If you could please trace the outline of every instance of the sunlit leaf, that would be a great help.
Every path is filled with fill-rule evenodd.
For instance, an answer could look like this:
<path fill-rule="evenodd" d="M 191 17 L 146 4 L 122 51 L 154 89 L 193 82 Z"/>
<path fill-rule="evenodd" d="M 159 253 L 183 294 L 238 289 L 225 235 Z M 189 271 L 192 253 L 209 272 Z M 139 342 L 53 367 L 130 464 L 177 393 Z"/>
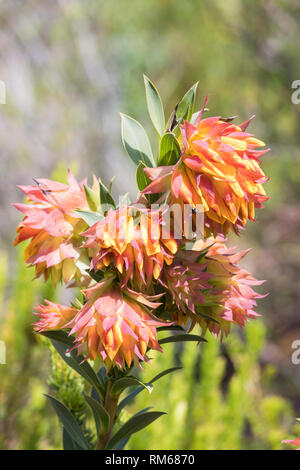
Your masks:
<path fill-rule="evenodd" d="M 164 132 L 165 124 L 165 119 L 162 102 L 161 98 L 157 89 L 150 79 L 144 75 L 144 80 L 146 93 L 146 97 L 147 105 L 150 117 L 155 128 L 160 136 L 162 136 Z"/>
<path fill-rule="evenodd" d="M 103 219 L 103 215 L 99 213 L 95 212 L 85 211 L 81 210 L 77 210 L 73 212 L 77 213 L 89 226 L 91 226 Z"/>
<path fill-rule="evenodd" d="M 155 165 L 153 156 L 149 140 L 147 135 L 143 127 L 135 120 L 127 115 L 121 114 L 121 127 L 122 141 L 125 149 L 129 156 L 136 165 L 140 165 L 139 164 L 141 160 L 147 166 L 153 167 Z"/>
<path fill-rule="evenodd" d="M 177 110 L 176 112 L 176 116 L 179 122 L 185 120 L 189 121 L 191 118 L 193 114 L 195 101 L 196 97 L 196 92 L 199 81 L 191 87 L 178 104 Z"/>
<path fill-rule="evenodd" d="M 160 149 L 158 162 L 158 166 L 164 166 L 173 165 L 179 160 L 181 153 L 180 146 L 174 134 L 168 131 L 162 138 L 160 144 Z"/>
<path fill-rule="evenodd" d="M 138 187 L 141 192 L 151 181 L 146 175 L 144 171 L 145 166 L 146 165 L 141 162 L 138 166 L 136 172 L 136 178 Z"/>
<path fill-rule="evenodd" d="M 111 207 L 115 208 L 116 207 L 115 202 L 113 198 L 109 189 L 103 184 L 101 180 L 99 180 L 100 186 L 100 200 L 101 206 L 102 206 L 106 209 L 101 211 L 105 214 L 109 207 Z"/>
<path fill-rule="evenodd" d="M 86 197 L 89 207 L 91 211 L 96 212 L 98 211 L 100 202 L 99 200 L 99 196 L 94 190 L 90 188 L 86 185 L 84 185 L 84 189 L 85 191 Z"/>

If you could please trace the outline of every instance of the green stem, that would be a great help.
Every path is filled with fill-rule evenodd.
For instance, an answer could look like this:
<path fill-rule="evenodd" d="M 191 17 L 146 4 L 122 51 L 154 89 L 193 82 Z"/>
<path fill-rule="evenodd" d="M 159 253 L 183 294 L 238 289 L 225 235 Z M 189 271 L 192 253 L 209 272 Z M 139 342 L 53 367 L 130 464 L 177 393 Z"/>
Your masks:
<path fill-rule="evenodd" d="M 116 413 L 119 397 L 120 396 L 112 396 L 111 391 L 112 381 L 108 380 L 106 393 L 104 403 L 104 407 L 108 413 L 110 417 L 110 426 L 108 432 L 104 434 L 100 433 L 97 445 L 95 450 L 104 450 L 111 436 L 113 428 L 116 418 Z"/>

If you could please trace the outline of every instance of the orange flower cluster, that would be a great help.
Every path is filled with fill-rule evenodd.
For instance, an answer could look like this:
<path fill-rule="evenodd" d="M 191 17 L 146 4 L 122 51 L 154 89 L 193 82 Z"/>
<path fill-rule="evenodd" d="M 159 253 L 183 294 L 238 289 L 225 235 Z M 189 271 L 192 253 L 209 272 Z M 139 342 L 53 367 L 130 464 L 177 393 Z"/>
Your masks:
<path fill-rule="evenodd" d="M 144 190 L 144 194 L 153 194 L 170 191 L 170 195 L 168 200 L 170 204 L 188 204 L 194 207 L 202 206 L 205 218 L 206 235 L 227 234 L 232 227 L 236 231 L 245 227 L 247 219 L 254 220 L 255 216 L 255 208 L 262 207 L 262 203 L 268 199 L 262 185 L 267 179 L 260 166 L 260 157 L 269 150 L 256 150 L 266 144 L 245 131 L 251 119 L 237 126 L 225 121 L 219 116 L 202 119 L 201 113 L 194 124 L 185 121 L 181 128 L 181 137 L 182 155 L 178 162 L 174 165 L 156 168 L 145 168 L 145 173 L 152 181 Z"/>
<path fill-rule="evenodd" d="M 141 361 L 148 360 L 146 353 L 148 348 L 162 351 L 157 339 L 156 327 L 167 325 L 152 314 L 150 309 L 158 308 L 157 297 L 151 297 L 136 293 L 127 288 L 121 288 L 113 284 L 112 278 L 99 283 L 83 292 L 87 301 L 70 323 L 72 327 L 70 334 L 75 334 L 76 338 L 75 343 L 80 352 L 93 359 L 100 356 L 109 369 L 114 363 L 121 368 L 125 365 L 130 366 L 133 360 L 137 365 Z"/>
<path fill-rule="evenodd" d="M 253 290 L 252 286 L 261 285 L 264 281 L 259 281 L 252 277 L 249 272 L 238 265 L 239 261 L 246 255 L 249 250 L 235 253 L 233 248 L 227 248 L 225 244 L 218 240 L 209 240 L 202 245 L 201 251 L 195 250 L 185 251 L 176 256 L 173 264 L 165 270 L 165 283 L 172 297 L 167 309 L 172 312 L 173 319 L 190 331 L 197 323 L 201 327 L 203 335 L 207 329 L 217 337 L 220 333 L 221 338 L 228 335 L 232 324 L 243 327 L 248 320 L 259 315 L 254 310 L 256 303 L 256 299 L 264 297 Z M 200 256 L 203 251 L 207 252 L 204 256 Z"/>
<path fill-rule="evenodd" d="M 25 251 L 25 261 L 36 268 L 36 276 L 52 277 L 53 282 L 75 283 L 83 288 L 84 302 L 81 308 L 69 307 L 46 301 L 46 305 L 38 305 L 36 313 L 39 319 L 34 328 L 39 332 L 64 329 L 74 336 L 74 348 L 86 358 L 99 359 L 109 368 L 115 365 L 122 369 L 149 359 L 146 352 L 150 349 L 161 350 L 157 335 L 157 327 L 177 324 L 189 331 L 198 325 L 204 335 L 207 329 L 216 336 L 227 336 L 233 324 L 243 327 L 248 320 L 256 317 L 256 299 L 263 297 L 252 289 L 261 284 L 238 264 L 248 251 L 238 252 L 226 247 L 224 236 L 232 229 L 236 232 L 245 227 L 248 220 L 254 220 L 256 210 L 268 199 L 262 185 L 267 180 L 260 166 L 260 158 L 267 150 L 260 150 L 265 144 L 245 131 L 251 119 L 238 126 L 218 116 L 203 119 L 204 106 L 193 123 L 184 121 L 180 128 L 179 148 L 181 153 L 176 164 L 144 169 L 151 181 L 136 203 L 111 209 L 102 215 L 92 209 L 91 198 L 101 199 L 102 186 L 94 179 L 93 188 L 87 188 L 84 182 L 79 184 L 69 172 L 69 185 L 43 179 L 36 180 L 37 186 L 20 186 L 30 204 L 14 204 L 25 216 L 17 229 L 18 233 L 15 244 L 31 239 Z M 200 205 L 204 218 L 204 239 L 195 243 L 192 249 L 186 244 L 192 240 L 183 232 L 178 240 L 171 229 L 168 236 L 164 235 L 164 221 L 159 203 L 188 205 L 193 218 Z M 158 207 L 152 208 L 143 194 L 158 194 Z M 176 214 L 171 221 L 176 226 Z M 147 202 L 140 208 L 140 201 Z"/>
<path fill-rule="evenodd" d="M 18 234 L 15 240 L 15 245 L 25 240 L 31 239 L 25 250 L 25 262 L 35 267 L 36 276 L 43 274 L 46 280 L 50 275 L 55 285 L 62 280 L 67 283 L 72 280 L 80 280 L 82 273 L 75 264 L 82 252 L 81 248 L 82 240 L 81 233 L 87 226 L 80 216 L 75 213 L 76 209 L 85 210 L 89 209 L 83 185 L 84 182 L 80 184 L 76 181 L 71 172 L 69 172 L 68 185 L 45 179 L 36 180 L 37 186 L 18 186 L 26 195 L 28 204 L 14 204 L 14 206 L 26 216 L 16 229 Z"/>
<path fill-rule="evenodd" d="M 134 214 L 131 212 L 135 209 L 125 206 L 116 211 L 110 210 L 104 219 L 93 226 L 83 233 L 87 240 L 84 246 L 95 252 L 90 267 L 95 270 L 100 270 L 106 267 L 112 266 L 116 267 L 122 278 L 122 284 L 126 284 L 130 280 L 132 285 L 141 290 L 143 284 L 149 286 L 153 279 L 158 279 L 164 265 L 170 265 L 178 248 L 177 241 L 172 237 L 168 239 L 162 239 L 160 214 L 156 212 L 147 210 L 143 213 L 140 213 L 138 222 L 135 222 Z"/>

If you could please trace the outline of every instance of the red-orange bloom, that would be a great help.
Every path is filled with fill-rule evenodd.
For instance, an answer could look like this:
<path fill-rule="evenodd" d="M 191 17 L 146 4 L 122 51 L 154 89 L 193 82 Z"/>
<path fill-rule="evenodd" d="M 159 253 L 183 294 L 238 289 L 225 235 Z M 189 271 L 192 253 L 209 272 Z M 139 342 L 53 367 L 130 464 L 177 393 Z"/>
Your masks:
<path fill-rule="evenodd" d="M 27 263 L 35 267 L 36 277 L 43 273 L 46 280 L 50 275 L 55 284 L 63 279 L 65 283 L 80 278 L 81 274 L 75 263 L 80 255 L 79 249 L 82 239 L 79 235 L 87 226 L 73 210 L 80 209 L 88 209 L 83 183 L 78 183 L 69 171 L 69 185 L 45 179 L 36 180 L 37 186 L 18 186 L 26 194 L 28 204 L 14 204 L 14 206 L 26 216 L 16 229 L 18 234 L 15 240 L 15 245 L 27 239 L 32 239 L 25 250 L 25 259 Z"/>
<path fill-rule="evenodd" d="M 257 150 L 257 147 L 264 147 L 264 143 L 245 131 L 252 118 L 238 126 L 224 120 L 219 116 L 202 119 L 202 109 L 194 124 L 185 121 L 181 128 L 181 139 L 182 155 L 179 161 L 173 166 L 153 168 L 145 168 L 145 172 L 152 181 L 145 189 L 144 193 L 158 193 L 170 190 L 169 203 L 189 204 L 193 206 L 202 205 L 205 213 L 205 220 L 206 236 L 213 234 L 227 234 L 231 227 L 236 231 L 244 227 L 248 219 L 254 220 L 256 208 L 262 207 L 262 203 L 268 199 L 262 186 L 267 179 L 260 166 L 260 157 L 269 150 Z"/>
<path fill-rule="evenodd" d="M 255 279 L 247 270 L 240 267 L 238 263 L 250 250 L 246 250 L 235 253 L 233 248 L 227 248 L 225 244 L 217 240 L 209 249 L 206 256 L 206 261 L 208 261 L 207 271 L 213 275 L 213 286 L 215 290 L 212 302 L 218 305 L 204 306 L 204 311 L 217 320 L 219 324 L 206 319 L 200 322 L 205 330 L 206 327 L 217 336 L 221 333 L 221 340 L 224 334 L 228 336 L 232 323 L 243 328 L 248 320 L 256 318 L 259 314 L 255 312 L 256 300 L 267 296 L 259 294 L 253 290 L 252 286 L 259 286 L 266 281 Z"/>
<path fill-rule="evenodd" d="M 35 314 L 39 316 L 39 321 L 35 323 L 34 328 L 36 331 L 40 332 L 52 330 L 58 330 L 62 329 L 74 318 L 78 311 L 76 308 L 64 306 L 65 305 L 56 304 L 45 299 L 45 305 L 40 304 L 36 308 Z"/>
<path fill-rule="evenodd" d="M 207 272 L 207 263 L 197 263 L 193 252 L 187 251 L 182 251 L 175 255 L 174 261 L 171 266 L 165 267 L 159 280 L 160 284 L 165 288 L 169 295 L 166 296 L 165 309 L 166 312 L 171 312 L 173 318 L 179 325 L 187 327 L 190 331 L 199 320 L 198 310 L 199 306 L 203 305 L 207 300 L 207 292 L 211 297 L 212 287 L 208 280 L 214 278 L 212 274 Z"/>
<path fill-rule="evenodd" d="M 115 364 L 120 368 L 131 365 L 132 361 L 136 362 L 148 360 L 146 353 L 148 348 L 162 351 L 157 339 L 156 327 L 166 325 L 151 314 L 150 310 L 161 304 L 155 302 L 159 296 L 149 297 L 126 288 L 121 288 L 112 284 L 112 277 L 84 291 L 87 302 L 71 322 L 72 329 L 70 334 L 76 334 L 76 343 L 79 353 L 85 353 L 86 357 L 94 359 L 98 357 L 103 360 L 108 368 Z"/>
<path fill-rule="evenodd" d="M 173 305 L 167 305 L 167 310 L 172 313 L 173 319 L 190 330 L 198 323 L 202 329 L 203 333 L 208 329 L 216 336 L 221 335 L 221 339 L 229 334 L 232 323 L 243 327 L 248 320 L 258 316 L 254 309 L 256 305 L 256 298 L 265 297 L 253 291 L 252 287 L 264 283 L 253 278 L 248 271 L 239 267 L 238 263 L 246 254 L 248 250 L 242 252 L 234 253 L 234 248 L 228 248 L 221 241 L 212 239 L 205 242 L 196 250 L 184 251 L 176 257 L 173 265 L 163 271 L 168 289 L 172 293 Z M 208 250 L 205 255 L 202 250 Z"/>
<path fill-rule="evenodd" d="M 136 223 L 133 212 L 134 208 L 125 206 L 115 211 L 109 210 L 105 218 L 91 227 L 82 235 L 88 239 L 84 246 L 95 251 L 90 268 L 96 271 L 109 266 L 115 267 L 121 276 L 124 285 L 130 280 L 131 284 L 134 288 L 140 289 L 145 285 L 149 286 L 152 279 L 157 279 L 165 263 L 168 265 L 172 263 L 174 255 L 178 248 L 177 243 L 174 238 L 162 239 L 162 228 L 160 222 L 160 214 L 146 210 L 139 214 L 139 219 Z"/>

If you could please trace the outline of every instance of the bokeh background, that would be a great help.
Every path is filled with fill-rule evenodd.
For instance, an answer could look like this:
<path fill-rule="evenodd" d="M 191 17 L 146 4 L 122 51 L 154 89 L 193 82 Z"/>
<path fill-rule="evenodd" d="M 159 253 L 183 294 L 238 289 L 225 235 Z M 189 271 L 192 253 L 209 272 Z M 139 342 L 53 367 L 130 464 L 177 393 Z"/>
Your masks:
<path fill-rule="evenodd" d="M 266 186 L 271 199 L 240 239 L 233 240 L 239 248 L 254 247 L 245 265 L 259 278 L 268 280 L 263 289 L 270 292 L 270 296 L 260 302 L 261 319 L 249 324 L 245 333 L 235 332 L 221 346 L 211 337 L 208 345 L 197 349 L 194 344 L 181 349 L 171 347 L 142 372 L 144 379 L 150 378 L 164 366 L 182 365 L 184 370 L 163 379 L 150 396 L 143 391 L 130 411 L 152 405 L 169 413 L 144 431 L 134 436 L 127 447 L 132 449 L 281 449 L 281 440 L 300 432 L 295 420 L 300 414 L 300 367 L 291 363 L 292 342 L 300 338 L 300 257 L 299 240 L 300 218 L 300 135 L 299 130 L 300 106 L 292 103 L 292 81 L 300 79 L 299 44 L 300 5 L 298 0 L 146 0 L 43 0 L 12 0 L 0 3 L 0 79 L 6 83 L 6 105 L 0 105 L 0 337 L 7 345 L 7 365 L 0 365 L 0 449 L 37 449 L 60 448 L 59 424 L 42 394 L 53 388 L 68 403 L 81 407 L 82 385 L 77 377 L 70 377 L 58 359 L 51 362 L 47 341 L 36 337 L 31 330 L 33 306 L 44 297 L 67 296 L 66 291 L 56 295 L 50 286 L 31 281 L 34 273 L 22 264 L 22 250 L 13 250 L 14 230 L 21 217 L 10 204 L 23 199 L 15 184 L 31 184 L 33 177 L 56 177 L 63 180 L 68 166 L 80 177 L 95 173 L 106 182 L 115 174 L 114 193 L 118 195 L 128 191 L 135 197 L 135 171 L 121 146 L 119 110 L 131 115 L 144 124 L 155 146 L 155 138 L 147 115 L 142 74 L 146 73 L 156 84 L 163 98 L 167 116 L 190 86 L 199 79 L 197 104 L 199 108 L 206 94 L 210 94 L 209 111 L 212 115 L 237 116 L 242 121 L 256 113 L 250 129 L 273 149 L 263 157 L 263 168 L 271 178 Z"/>

